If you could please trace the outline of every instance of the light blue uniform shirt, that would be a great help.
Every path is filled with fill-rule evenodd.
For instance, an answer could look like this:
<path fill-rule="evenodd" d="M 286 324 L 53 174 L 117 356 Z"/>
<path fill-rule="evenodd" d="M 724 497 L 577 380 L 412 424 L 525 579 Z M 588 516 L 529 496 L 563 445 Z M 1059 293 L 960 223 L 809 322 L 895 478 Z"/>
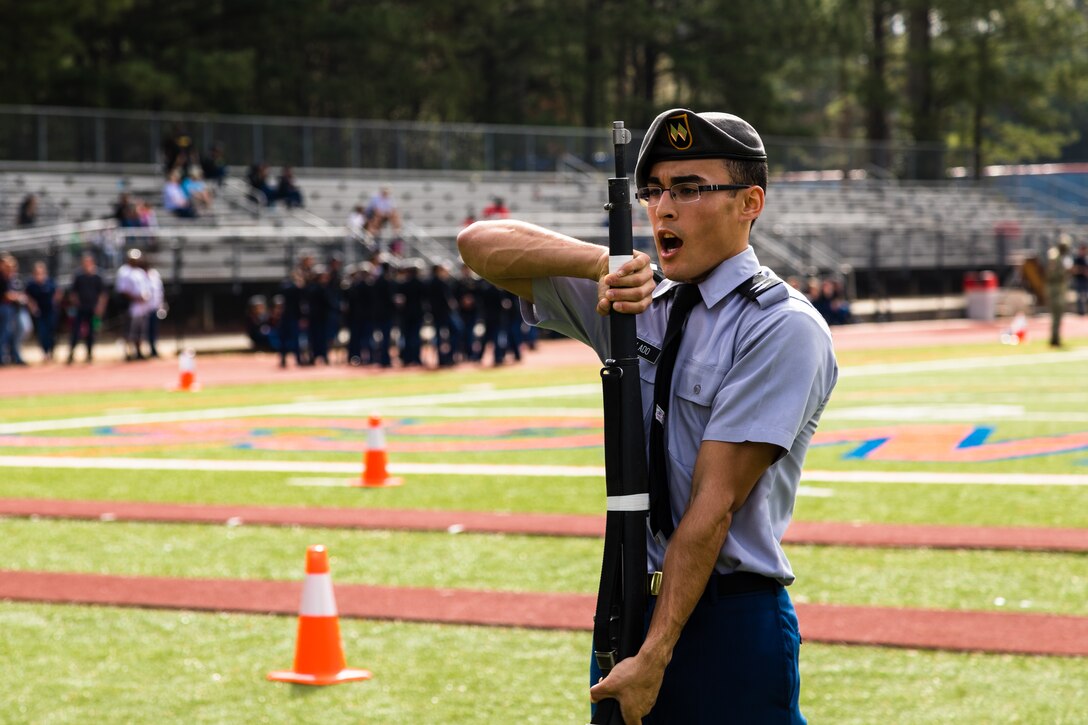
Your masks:
<path fill-rule="evenodd" d="M 674 523 L 680 522 L 690 497 L 692 474 L 701 441 L 762 442 L 778 445 L 784 454 L 762 475 L 743 506 L 736 513 L 714 569 L 720 573 L 748 570 L 790 584 L 795 576 L 780 543 L 792 515 L 805 454 L 838 376 L 829 327 L 802 294 L 783 282 L 751 301 L 734 290 L 757 273 L 774 276 L 768 268 L 761 268 L 751 247 L 718 265 L 699 286 L 703 301 L 691 311 L 677 357 L 667 422 L 669 491 Z M 526 322 L 553 330 L 592 346 L 603 361 L 609 357 L 609 322 L 596 313 L 597 282 L 571 278 L 540 278 L 533 282 L 534 304 L 521 304 Z M 655 290 L 651 307 L 637 318 L 638 339 L 660 350 L 672 299 L 664 296 L 676 283 L 665 279 Z M 657 356 L 653 362 L 640 355 L 643 412 L 648 442 Z M 647 531 L 649 569 L 662 569 L 664 548 Z"/>

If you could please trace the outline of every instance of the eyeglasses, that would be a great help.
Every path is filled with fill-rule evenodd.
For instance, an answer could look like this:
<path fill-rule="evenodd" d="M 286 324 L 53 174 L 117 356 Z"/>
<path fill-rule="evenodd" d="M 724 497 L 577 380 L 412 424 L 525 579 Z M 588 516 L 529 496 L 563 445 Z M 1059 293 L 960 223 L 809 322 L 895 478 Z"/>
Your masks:
<path fill-rule="evenodd" d="M 701 197 L 701 192 L 714 191 L 736 191 L 750 188 L 750 185 L 726 184 L 700 185 L 696 183 L 688 182 L 676 184 L 667 189 L 659 187 L 644 187 L 636 190 L 636 197 L 644 207 L 654 207 L 658 205 L 665 191 L 670 192 L 674 201 L 678 203 L 690 203 L 697 202 Z"/>

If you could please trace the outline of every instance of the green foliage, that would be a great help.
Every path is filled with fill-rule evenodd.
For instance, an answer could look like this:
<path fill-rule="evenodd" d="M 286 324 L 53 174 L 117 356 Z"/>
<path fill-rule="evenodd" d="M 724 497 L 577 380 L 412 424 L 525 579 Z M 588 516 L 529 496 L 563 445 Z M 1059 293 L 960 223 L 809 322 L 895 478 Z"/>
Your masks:
<path fill-rule="evenodd" d="M 471 0 L 352 3 L 341 0 L 174 2 L 164 6 L 145 0 L 31 3 L 0 1 L 0 96 L 7 102 L 161 110 L 414 120 L 598 126 L 609 118 L 624 117 L 636 128 L 669 104 L 740 111 L 768 135 L 862 137 L 888 127 L 892 140 L 945 141 L 951 150 L 972 149 L 989 161 L 1023 161 L 1055 157 L 1075 138 L 1088 88 L 1088 19 L 1082 2 L 1050 0 L 1041 12 L 1035 0 L 768 0 L 752 13 L 723 0 L 671 3 L 660 0 Z"/>

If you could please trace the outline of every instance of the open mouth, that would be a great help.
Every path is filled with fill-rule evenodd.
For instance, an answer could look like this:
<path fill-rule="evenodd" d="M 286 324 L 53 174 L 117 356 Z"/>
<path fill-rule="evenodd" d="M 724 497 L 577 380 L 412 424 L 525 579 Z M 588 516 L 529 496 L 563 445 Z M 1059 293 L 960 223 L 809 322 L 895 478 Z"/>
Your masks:
<path fill-rule="evenodd" d="M 665 231 L 659 234 L 659 246 L 663 253 L 670 253 L 683 246 L 683 241 L 681 238 L 670 232 Z"/>

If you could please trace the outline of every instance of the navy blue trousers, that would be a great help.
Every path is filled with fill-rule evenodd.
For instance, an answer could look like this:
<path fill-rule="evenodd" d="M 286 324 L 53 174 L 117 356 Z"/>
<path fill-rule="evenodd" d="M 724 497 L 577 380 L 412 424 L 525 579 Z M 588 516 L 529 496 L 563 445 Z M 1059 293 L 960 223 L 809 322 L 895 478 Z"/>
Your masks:
<path fill-rule="evenodd" d="M 660 693 L 653 709 L 643 720 L 643 725 L 707 724 L 712 725 L 758 723 L 762 725 L 803 725 L 806 721 L 799 709 L 799 648 L 801 643 L 795 610 L 784 586 L 771 590 L 719 597 L 713 590 L 703 595 L 684 628 L 665 673 Z M 591 656 L 590 683 L 595 684 L 600 678 L 600 672 Z M 646 621 L 647 627 L 657 598 L 651 597 Z"/>

